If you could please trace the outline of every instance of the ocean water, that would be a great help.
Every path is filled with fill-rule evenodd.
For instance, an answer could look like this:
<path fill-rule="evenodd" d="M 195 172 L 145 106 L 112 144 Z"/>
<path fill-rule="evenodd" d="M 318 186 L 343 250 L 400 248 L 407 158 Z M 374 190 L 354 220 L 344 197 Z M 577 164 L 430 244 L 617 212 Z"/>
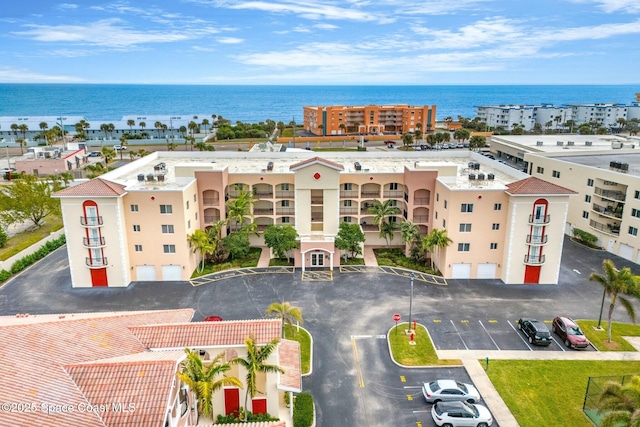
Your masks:
<path fill-rule="evenodd" d="M 535 104 L 612 103 L 629 104 L 634 101 L 636 92 L 640 92 L 640 85 L 505 85 L 409 86 L 240 86 L 192 85 L 118 85 L 76 84 L 0 84 L 0 116 L 35 116 L 80 115 L 92 120 L 118 120 L 125 115 L 154 115 L 216 114 L 232 121 L 259 122 L 268 119 L 287 122 L 294 120 L 300 124 L 303 119 L 303 105 L 355 105 L 388 104 L 436 105 L 438 121 L 450 116 L 475 117 L 475 106 L 502 104 Z"/>

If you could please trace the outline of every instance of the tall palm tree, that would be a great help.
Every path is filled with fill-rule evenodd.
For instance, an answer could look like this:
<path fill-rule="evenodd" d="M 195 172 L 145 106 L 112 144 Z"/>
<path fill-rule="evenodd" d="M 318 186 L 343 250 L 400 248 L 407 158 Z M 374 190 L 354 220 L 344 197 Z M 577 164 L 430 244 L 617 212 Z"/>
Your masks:
<path fill-rule="evenodd" d="M 198 128 L 198 124 L 194 121 L 190 121 L 187 126 L 188 129 L 191 135 L 192 137 Z"/>
<path fill-rule="evenodd" d="M 182 137 L 184 137 L 186 132 L 187 132 L 187 130 L 186 126 L 183 125 L 178 128 L 180 129 L 178 129 L 181 134 Z"/>
<path fill-rule="evenodd" d="M 26 124 L 21 124 L 18 126 L 18 130 L 22 133 L 23 137 L 23 139 L 26 139 L 26 134 L 29 130 L 28 125 Z"/>
<path fill-rule="evenodd" d="M 187 241 L 191 244 L 194 253 L 200 252 L 201 258 L 201 262 L 197 272 L 201 272 L 204 268 L 206 254 L 212 250 L 211 246 L 212 246 L 209 240 L 209 236 L 204 230 L 196 229 L 193 234 L 187 236 Z"/>
<path fill-rule="evenodd" d="M 222 231 L 226 224 L 226 220 L 217 221 L 207 228 L 206 232 L 209 242 L 210 246 L 206 248 L 205 256 L 207 255 L 211 255 L 214 262 L 218 262 L 222 261 L 225 257 L 225 249 L 223 245 L 224 240 L 222 235 Z"/>
<path fill-rule="evenodd" d="M 303 322 L 301 311 L 299 307 L 292 306 L 289 302 L 274 302 L 268 306 L 265 312 L 265 316 L 272 316 L 277 318 L 281 320 L 282 324 L 281 328 L 282 330 L 282 335 L 284 338 L 284 328 L 285 324 L 293 325 L 292 324 L 294 320 L 299 324 L 302 324 Z"/>
<path fill-rule="evenodd" d="M 229 222 L 234 221 L 242 228 L 246 217 L 253 218 L 252 211 L 252 206 L 254 202 L 254 197 L 252 193 L 241 188 L 238 193 L 237 197 L 230 199 L 226 204 L 227 219 Z"/>
<path fill-rule="evenodd" d="M 205 132 L 205 135 L 207 132 L 207 127 L 208 127 L 210 123 L 208 119 L 207 120 L 206 118 L 202 120 L 201 124 L 204 128 Z"/>
<path fill-rule="evenodd" d="M 131 132 L 134 125 L 135 125 L 135 121 L 133 119 L 129 119 L 128 121 L 127 119 L 127 124 L 130 128 Z"/>
<path fill-rule="evenodd" d="M 389 246 L 394 237 L 397 226 L 396 222 L 390 222 L 382 221 L 380 224 L 380 229 L 379 236 L 385 239 L 387 246 Z"/>
<path fill-rule="evenodd" d="M 449 245 L 453 242 L 447 235 L 447 229 L 439 229 L 433 228 L 430 233 L 422 238 L 421 245 L 422 250 L 427 251 L 436 255 L 436 257 L 439 257 L 439 251 Z M 431 266 L 432 270 L 435 270 L 433 255 L 431 258 Z"/>
<path fill-rule="evenodd" d="M 408 249 L 410 254 L 412 248 L 416 247 L 420 235 L 420 231 L 419 226 L 411 221 L 403 221 L 400 225 L 400 229 L 402 241 L 406 244 L 408 244 Z"/>
<path fill-rule="evenodd" d="M 224 376 L 224 373 L 231 369 L 230 363 L 221 363 L 224 353 L 218 354 L 214 360 L 209 364 L 205 365 L 199 355 L 197 351 L 186 348 L 185 351 L 187 358 L 183 361 L 181 370 L 178 374 L 178 378 L 187 385 L 196 395 L 198 402 L 199 412 L 208 417 L 212 416 L 212 397 L 214 392 L 220 389 L 224 386 L 233 386 L 242 387 L 242 383 L 235 377 Z M 223 374 L 221 378 L 217 379 L 215 378 Z"/>
<path fill-rule="evenodd" d="M 604 416 L 599 425 L 605 427 L 627 426 L 634 427 L 640 427 L 640 376 L 633 376 L 631 382 L 623 385 L 614 381 L 606 383 L 604 388 L 598 397 L 597 406 L 600 414 Z"/>
<path fill-rule="evenodd" d="M 109 123 L 107 126 L 108 131 L 111 135 L 112 139 L 113 137 L 113 132 L 115 129 L 115 125 L 113 123 Z"/>
<path fill-rule="evenodd" d="M 380 237 L 385 238 L 388 246 L 393 238 L 396 224 L 385 220 L 390 216 L 400 214 L 400 209 L 396 206 L 393 205 L 394 201 L 389 199 L 383 202 L 374 199 L 373 206 L 368 208 L 368 212 L 374 215 L 374 223 L 379 226 L 380 233 Z"/>
<path fill-rule="evenodd" d="M 603 286 L 605 294 L 610 297 L 610 301 L 608 313 L 608 342 L 611 342 L 612 317 L 615 306 L 618 299 L 633 322 L 636 323 L 636 315 L 631 300 L 618 295 L 624 295 L 637 297 L 640 296 L 640 276 L 634 276 L 628 266 L 619 271 L 611 260 L 607 259 L 603 262 L 604 275 L 595 272 L 591 273 L 589 280 L 597 282 Z"/>
<path fill-rule="evenodd" d="M 107 139 L 108 135 L 109 128 L 108 124 L 104 123 L 100 125 L 100 130 L 104 132 L 105 136 L 105 140 Z"/>
<path fill-rule="evenodd" d="M 144 131 L 144 130 L 146 127 L 146 122 L 142 121 L 138 123 L 140 124 L 139 125 L 142 131 Z"/>
<path fill-rule="evenodd" d="M 341 133 L 343 133 L 343 135 L 346 131 L 346 125 L 344 123 L 340 123 L 339 128 L 341 129 Z"/>
<path fill-rule="evenodd" d="M 245 344 L 247 352 L 246 358 L 235 358 L 229 363 L 243 366 L 246 372 L 245 383 L 246 391 L 244 409 L 245 407 L 244 421 L 247 420 L 248 411 L 246 410 L 249 396 L 253 399 L 257 393 L 257 373 L 285 373 L 284 369 L 277 365 L 266 364 L 269 357 L 277 348 L 279 341 L 277 338 L 259 348 L 252 337 L 245 338 Z"/>

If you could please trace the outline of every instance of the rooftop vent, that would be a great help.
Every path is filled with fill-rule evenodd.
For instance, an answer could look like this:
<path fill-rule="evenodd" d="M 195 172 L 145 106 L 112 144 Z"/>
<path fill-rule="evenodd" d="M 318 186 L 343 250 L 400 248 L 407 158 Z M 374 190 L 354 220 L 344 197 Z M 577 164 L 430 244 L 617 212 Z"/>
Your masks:
<path fill-rule="evenodd" d="M 148 182 L 152 182 L 155 181 L 155 175 L 151 174 L 147 174 L 147 176 L 146 177 Z"/>
<path fill-rule="evenodd" d="M 269 163 L 268 161 L 267 167 L 267 171 L 273 171 L 273 169 L 274 165 L 272 161 L 270 161 Z"/>
<path fill-rule="evenodd" d="M 477 175 L 477 179 L 480 180 L 485 180 L 485 175 L 484 173 L 480 173 Z"/>
<path fill-rule="evenodd" d="M 473 169 L 475 170 L 479 170 L 480 168 L 480 163 L 477 163 L 477 162 L 473 164 Z"/>
<path fill-rule="evenodd" d="M 575 142 L 573 141 L 568 141 L 567 144 L 569 146 L 574 146 L 575 144 Z"/>
<path fill-rule="evenodd" d="M 165 176 L 162 174 L 161 174 L 157 176 L 157 180 L 160 182 L 164 182 L 164 180 Z"/>
<path fill-rule="evenodd" d="M 537 141 L 536 144 L 536 146 L 543 146 L 543 141 Z"/>
<path fill-rule="evenodd" d="M 488 173 L 487 178 L 489 180 L 493 180 L 495 179 L 495 175 L 492 173 Z"/>
<path fill-rule="evenodd" d="M 564 142 L 562 141 L 557 141 L 557 146 L 563 146 Z"/>
<path fill-rule="evenodd" d="M 474 162 L 469 162 L 468 164 L 468 168 L 473 169 L 474 167 Z"/>
<path fill-rule="evenodd" d="M 592 146 L 592 141 L 585 141 L 585 146 Z"/>
<path fill-rule="evenodd" d="M 167 165 L 163 162 L 159 163 L 154 166 L 154 171 L 161 171 L 165 170 L 166 166 Z"/>
<path fill-rule="evenodd" d="M 472 173 L 471 172 L 468 176 L 469 180 L 474 180 L 476 179 L 476 175 Z"/>
<path fill-rule="evenodd" d="M 620 169 L 625 172 L 628 171 L 629 167 L 629 164 L 627 163 L 621 163 L 620 165 Z"/>
<path fill-rule="evenodd" d="M 360 171 L 362 168 L 361 169 L 361 164 L 359 162 L 355 162 L 354 165 L 354 167 L 356 171 Z"/>
<path fill-rule="evenodd" d="M 139 174 L 137 175 L 137 179 L 139 182 L 143 182 L 145 179 L 145 178 L 144 174 Z"/>

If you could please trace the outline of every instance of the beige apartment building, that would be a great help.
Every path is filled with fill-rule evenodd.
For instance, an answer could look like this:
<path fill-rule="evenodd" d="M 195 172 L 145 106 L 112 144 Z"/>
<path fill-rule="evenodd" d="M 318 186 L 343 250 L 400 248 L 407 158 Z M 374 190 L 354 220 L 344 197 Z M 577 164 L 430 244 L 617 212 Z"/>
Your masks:
<path fill-rule="evenodd" d="M 453 243 L 437 252 L 434 262 L 446 278 L 474 278 L 499 279 L 506 283 L 556 283 L 570 198 L 575 193 L 563 186 L 545 181 L 468 151 L 434 152 L 373 151 L 367 152 L 326 152 L 321 155 L 305 150 L 273 151 L 264 152 L 156 152 L 87 182 L 62 190 L 55 195 L 61 199 L 73 287 L 126 286 L 133 281 L 188 280 L 199 260 L 187 241 L 187 236 L 226 217 L 225 201 L 234 198 L 242 188 L 254 193 L 253 220 L 262 232 L 270 225 L 291 225 L 297 229 L 300 244 L 294 255 L 296 268 L 334 268 L 340 265 L 340 252 L 333 243 L 341 222 L 358 223 L 366 235 L 365 245 L 382 246 L 386 244 L 368 208 L 377 200 L 390 201 L 401 213 L 388 219 L 392 222 L 414 221 L 425 234 L 434 228 L 446 228 Z M 404 247 L 399 230 L 389 244 Z M 261 236 L 253 236 L 252 245 L 265 246 Z"/>

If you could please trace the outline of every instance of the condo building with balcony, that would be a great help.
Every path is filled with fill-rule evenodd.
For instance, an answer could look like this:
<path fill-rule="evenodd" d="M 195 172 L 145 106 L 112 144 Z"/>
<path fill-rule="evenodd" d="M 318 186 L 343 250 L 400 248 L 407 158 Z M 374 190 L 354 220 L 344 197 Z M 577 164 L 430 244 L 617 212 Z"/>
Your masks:
<path fill-rule="evenodd" d="M 550 183 L 469 151 L 451 152 L 324 152 L 321 157 L 307 150 L 276 151 L 270 152 L 156 152 L 96 178 L 55 193 L 61 201 L 73 287 L 108 286 L 127 286 L 131 281 L 188 280 L 200 259 L 188 242 L 187 236 L 227 218 L 226 203 L 244 190 L 253 193 L 252 219 L 260 233 L 271 225 L 292 225 L 299 235 L 299 247 L 293 255 L 296 268 L 334 268 L 340 265 L 340 251 L 334 247 L 340 222 L 358 224 L 367 238 L 363 245 L 382 246 L 387 244 L 369 209 L 377 201 L 388 201 L 400 211 L 385 220 L 399 225 L 404 221 L 415 222 L 423 235 L 435 228 L 446 229 L 453 243 L 431 255 L 445 278 L 475 278 L 498 279 L 506 283 L 556 283 L 558 274 L 569 201 L 574 192 L 557 183 Z M 405 247 L 398 230 L 389 244 Z M 252 246 L 265 246 L 261 235 L 251 237 Z M 224 232 L 233 232 L 240 226 L 231 220 Z"/>
<path fill-rule="evenodd" d="M 436 117 L 436 106 L 413 106 L 405 104 L 397 105 L 340 106 L 303 106 L 303 125 L 305 130 L 319 136 L 331 136 L 353 134 L 400 134 L 408 132 L 414 132 L 419 130 L 425 132 L 435 129 Z"/>

